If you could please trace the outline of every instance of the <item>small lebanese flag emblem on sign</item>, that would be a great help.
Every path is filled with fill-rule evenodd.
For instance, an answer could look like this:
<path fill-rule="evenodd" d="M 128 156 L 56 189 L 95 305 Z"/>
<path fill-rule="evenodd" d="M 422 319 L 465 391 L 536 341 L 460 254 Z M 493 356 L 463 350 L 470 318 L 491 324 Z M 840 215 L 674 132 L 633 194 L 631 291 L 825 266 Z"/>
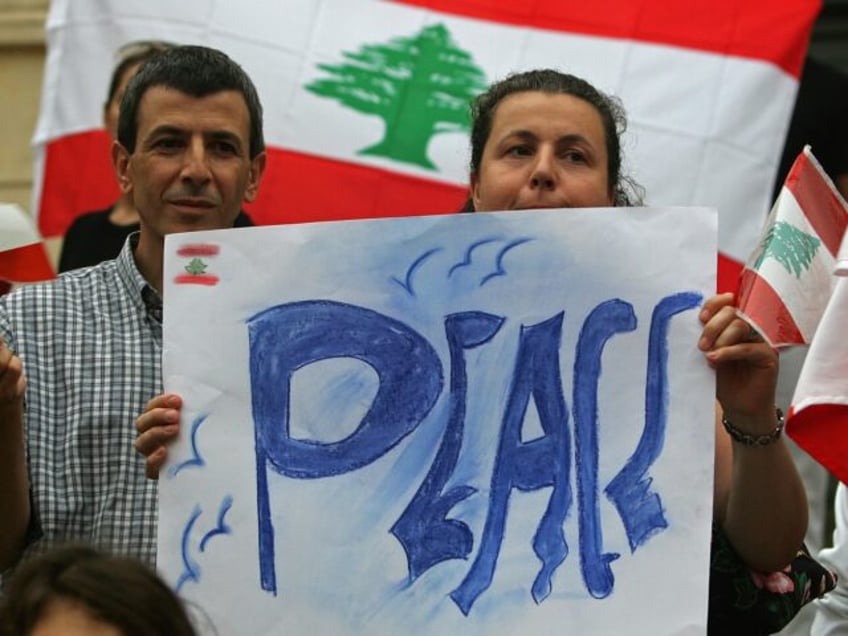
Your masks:
<path fill-rule="evenodd" d="M 209 260 L 217 256 L 220 250 L 219 245 L 200 243 L 183 245 L 177 251 L 177 255 L 188 260 L 183 268 L 184 272 L 177 275 L 173 281 L 177 284 L 188 284 L 214 286 L 220 281 L 219 277 L 208 272 Z"/>

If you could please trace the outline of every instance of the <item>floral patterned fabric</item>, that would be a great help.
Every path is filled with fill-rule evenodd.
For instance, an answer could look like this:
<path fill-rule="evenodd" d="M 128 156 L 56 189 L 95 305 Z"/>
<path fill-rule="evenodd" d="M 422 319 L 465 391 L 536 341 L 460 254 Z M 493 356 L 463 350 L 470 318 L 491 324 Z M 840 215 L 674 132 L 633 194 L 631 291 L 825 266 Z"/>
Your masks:
<path fill-rule="evenodd" d="M 711 555 L 708 627 L 708 636 L 757 636 L 777 632 L 790 622 L 804 605 L 834 588 L 836 583 L 836 575 L 813 558 L 803 545 L 793 561 L 781 572 L 763 574 L 749 569 L 736 552 L 723 532 L 714 526 L 712 540 Z"/>

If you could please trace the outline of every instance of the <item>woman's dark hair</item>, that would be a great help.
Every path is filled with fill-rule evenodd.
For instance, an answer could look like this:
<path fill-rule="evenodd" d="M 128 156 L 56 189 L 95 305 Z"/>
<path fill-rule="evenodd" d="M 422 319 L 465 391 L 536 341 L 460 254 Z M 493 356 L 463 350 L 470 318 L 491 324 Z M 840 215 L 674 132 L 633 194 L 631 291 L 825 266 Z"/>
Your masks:
<path fill-rule="evenodd" d="M 474 99 L 471 105 L 471 149 L 470 174 L 478 174 L 485 145 L 490 135 L 496 110 L 503 99 L 515 93 L 528 92 L 541 92 L 549 94 L 566 94 L 582 99 L 594 107 L 599 114 L 603 125 L 608 159 L 608 183 L 610 191 L 614 193 L 614 201 L 617 206 L 640 205 L 644 195 L 641 187 L 628 176 L 622 175 L 622 157 L 620 138 L 627 125 L 624 108 L 616 97 L 604 94 L 582 78 L 550 69 L 539 69 L 513 74 L 491 85 L 489 89 Z M 474 210 L 470 197 L 463 211 Z"/>
<path fill-rule="evenodd" d="M 44 616 L 50 605 L 57 600 L 80 605 L 95 618 L 119 629 L 124 636 L 195 636 L 196 632 L 180 600 L 152 569 L 140 562 L 129 558 L 110 556 L 86 546 L 64 546 L 35 558 L 22 566 L 11 579 L 0 602 L 0 636 L 27 636 Z"/>
<path fill-rule="evenodd" d="M 127 70 L 146 61 L 158 54 L 175 46 L 169 43 L 161 41 L 133 41 L 122 46 L 117 52 L 119 60 L 112 73 L 105 103 L 103 108 L 108 108 L 115 96 L 122 79 Z"/>
<path fill-rule="evenodd" d="M 159 86 L 175 90 L 194 97 L 203 97 L 224 91 L 234 90 L 240 93 L 245 100 L 249 114 L 250 158 L 254 158 L 265 149 L 262 109 L 255 86 L 243 69 L 223 52 L 207 47 L 191 45 L 173 47 L 147 60 L 129 82 L 123 96 L 120 106 L 117 134 L 118 140 L 129 153 L 134 153 L 137 135 L 138 110 L 142 97 L 148 89 Z"/>

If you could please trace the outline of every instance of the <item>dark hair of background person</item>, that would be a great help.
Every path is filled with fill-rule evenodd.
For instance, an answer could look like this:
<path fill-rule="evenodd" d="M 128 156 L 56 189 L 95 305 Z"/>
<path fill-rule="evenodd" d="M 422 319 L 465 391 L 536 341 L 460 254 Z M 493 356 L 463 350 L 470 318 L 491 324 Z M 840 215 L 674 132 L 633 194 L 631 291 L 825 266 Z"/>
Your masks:
<path fill-rule="evenodd" d="M 0 636 L 27 636 L 44 616 L 52 602 L 60 600 L 77 604 L 89 612 L 92 617 L 115 627 L 125 636 L 195 636 L 196 632 L 181 601 L 153 570 L 141 562 L 125 557 L 110 556 L 86 546 L 68 545 L 44 554 L 24 564 L 10 580 L 0 601 Z"/>
<path fill-rule="evenodd" d="M 551 69 L 539 69 L 510 75 L 495 83 L 471 102 L 471 155 L 469 168 L 471 174 L 478 174 L 484 149 L 490 135 L 496 110 L 501 101 L 512 94 L 524 92 L 538 92 L 570 95 L 583 100 L 593 106 L 600 116 L 604 130 L 608 160 L 608 182 L 610 190 L 614 193 L 615 206 L 641 205 L 644 194 L 643 189 L 630 177 L 622 174 L 622 153 L 620 143 L 621 135 L 625 132 L 627 123 L 625 110 L 617 98 L 603 93 L 581 78 Z M 473 211 L 473 203 L 470 196 L 462 211 Z"/>
<path fill-rule="evenodd" d="M 808 56 L 802 70 L 796 99 L 774 186 L 774 198 L 778 195 L 793 163 L 806 144 L 810 145 L 813 154 L 833 181 L 844 197 L 848 197 L 848 73 Z"/>
<path fill-rule="evenodd" d="M 173 44 L 162 41 L 133 41 L 118 49 L 117 53 L 119 60 L 112 73 L 106 98 L 104 104 L 104 109 L 108 109 L 116 93 L 127 70 L 146 61 L 157 54 L 172 48 Z"/>
<path fill-rule="evenodd" d="M 225 54 L 217 50 L 195 45 L 176 46 L 146 61 L 128 83 L 120 107 L 117 139 L 129 153 L 134 153 L 137 134 L 138 112 L 141 99 L 149 88 L 160 86 L 176 90 L 197 98 L 229 90 L 235 90 L 242 94 L 247 105 L 250 121 L 250 159 L 254 158 L 265 150 L 262 109 L 255 86 L 243 69 Z"/>

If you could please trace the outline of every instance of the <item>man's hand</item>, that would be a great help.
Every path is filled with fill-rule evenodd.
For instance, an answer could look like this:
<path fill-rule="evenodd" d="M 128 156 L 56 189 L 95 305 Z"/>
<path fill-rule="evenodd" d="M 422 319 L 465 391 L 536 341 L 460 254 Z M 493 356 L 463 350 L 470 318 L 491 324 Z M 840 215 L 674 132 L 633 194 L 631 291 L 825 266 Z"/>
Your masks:
<path fill-rule="evenodd" d="M 160 471 L 167 457 L 167 445 L 175 440 L 179 432 L 180 410 L 182 406 L 182 401 L 180 395 L 165 393 L 155 397 L 148 402 L 142 415 L 137 418 L 136 425 L 138 436 L 134 445 L 136 450 L 146 458 L 146 477 L 157 480 Z"/>
<path fill-rule="evenodd" d="M 26 385 L 26 381 L 21 360 L 6 345 L 0 337 L 0 412 L 9 409 L 18 409 L 22 406 Z M 0 417 L 0 423 L 6 418 Z"/>

